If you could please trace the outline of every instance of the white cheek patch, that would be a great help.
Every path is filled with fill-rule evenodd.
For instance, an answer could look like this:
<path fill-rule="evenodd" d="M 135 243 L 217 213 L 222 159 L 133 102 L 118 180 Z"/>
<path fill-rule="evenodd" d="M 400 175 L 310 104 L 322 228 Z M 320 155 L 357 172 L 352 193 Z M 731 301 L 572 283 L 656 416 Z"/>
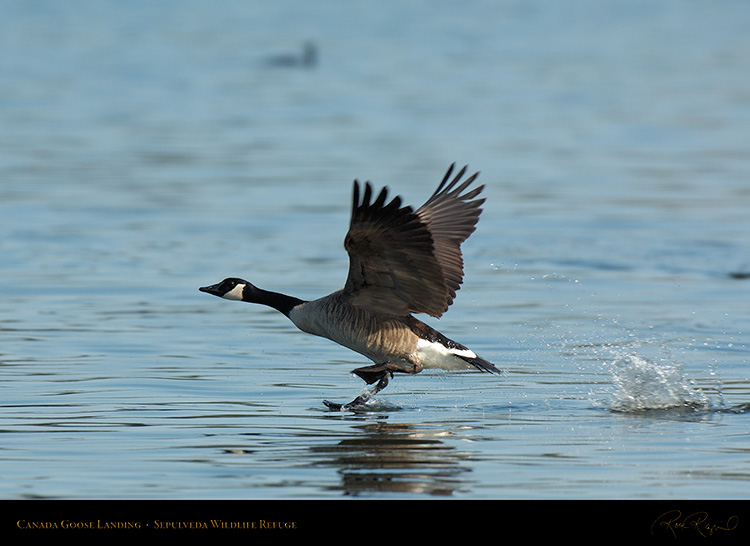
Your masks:
<path fill-rule="evenodd" d="M 226 293 L 222 296 L 224 299 L 241 301 L 242 299 L 244 287 L 247 285 L 243 284 L 239 284 L 233 288 L 233 289 Z"/>

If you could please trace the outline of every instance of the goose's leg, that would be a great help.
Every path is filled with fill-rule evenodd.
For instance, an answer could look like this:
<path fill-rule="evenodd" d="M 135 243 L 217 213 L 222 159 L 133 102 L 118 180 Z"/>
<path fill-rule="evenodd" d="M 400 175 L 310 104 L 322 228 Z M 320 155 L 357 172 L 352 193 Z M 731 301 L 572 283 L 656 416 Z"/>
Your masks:
<path fill-rule="evenodd" d="M 385 362 L 386 363 L 377 364 L 356 369 L 352 373 L 356 374 L 368 384 L 372 384 L 380 380 L 384 373 L 389 374 L 392 378 L 394 373 L 416 374 L 420 372 L 423 368 L 421 364 L 416 364 L 408 365 Z"/>
<path fill-rule="evenodd" d="M 376 386 L 367 390 L 350 402 L 346 404 L 339 404 L 324 400 L 323 403 L 330 409 L 338 411 L 354 409 L 364 404 L 373 396 L 385 388 L 389 382 L 389 376 L 392 377 L 395 372 L 415 374 L 422 370 L 422 365 L 407 366 L 386 362 L 387 363 L 377 364 L 356 369 L 353 372 L 361 378 L 369 385 L 377 382 Z"/>
<path fill-rule="evenodd" d="M 350 402 L 346 404 L 340 404 L 324 400 L 323 403 L 330 409 L 337 411 L 355 409 L 365 404 L 369 399 L 387 386 L 389 381 L 389 373 L 383 373 L 377 383 L 373 388 L 367 390 Z"/>

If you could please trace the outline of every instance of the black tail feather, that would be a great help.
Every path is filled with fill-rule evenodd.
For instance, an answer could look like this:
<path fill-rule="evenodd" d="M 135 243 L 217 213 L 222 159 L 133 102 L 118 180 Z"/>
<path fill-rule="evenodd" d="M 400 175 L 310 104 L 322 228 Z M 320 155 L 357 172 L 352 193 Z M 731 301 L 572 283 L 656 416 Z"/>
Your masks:
<path fill-rule="evenodd" d="M 499 369 L 493 364 L 488 361 L 477 356 L 475 357 L 471 357 L 460 355 L 455 355 L 473 366 L 482 372 L 493 373 L 501 375 L 503 374 L 503 371 Z"/>

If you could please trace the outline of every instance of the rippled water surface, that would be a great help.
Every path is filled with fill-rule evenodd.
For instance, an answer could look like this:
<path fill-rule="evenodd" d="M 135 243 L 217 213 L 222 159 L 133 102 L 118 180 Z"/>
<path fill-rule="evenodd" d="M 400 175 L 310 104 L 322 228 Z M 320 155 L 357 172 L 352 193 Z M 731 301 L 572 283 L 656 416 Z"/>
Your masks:
<path fill-rule="evenodd" d="M 741 2 L 486 2 L 449 2 L 5 2 L 0 23 L 0 437 L 0 497 L 81 499 L 538 498 L 747 498 L 750 490 L 750 148 L 750 7 Z M 238 275 L 262 287 L 312 300 L 342 286 L 348 265 L 343 247 L 353 178 L 370 179 L 419 206 L 453 160 L 480 171 L 487 201 L 476 233 L 465 244 L 466 281 L 449 313 L 429 323 L 505 369 L 505 375 L 433 372 L 394 379 L 363 413 L 327 412 L 322 399 L 348 401 L 364 386 L 349 370 L 366 364 L 357 354 L 299 332 L 274 310 L 211 298 L 196 288 Z M 275 66 L 275 55 L 300 53 L 307 39 L 315 43 L 319 56 L 314 66 Z"/>

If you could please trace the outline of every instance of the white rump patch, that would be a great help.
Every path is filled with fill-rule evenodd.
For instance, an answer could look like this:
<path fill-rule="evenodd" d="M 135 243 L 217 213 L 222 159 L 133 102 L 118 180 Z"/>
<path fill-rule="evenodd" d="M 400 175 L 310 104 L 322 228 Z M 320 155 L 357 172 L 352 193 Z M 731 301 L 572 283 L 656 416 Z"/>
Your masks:
<path fill-rule="evenodd" d="M 474 358 L 478 356 L 472 351 L 468 349 L 449 348 L 437 342 L 431 342 L 420 338 L 417 345 L 417 354 L 420 358 L 425 368 L 437 368 L 451 370 L 468 369 L 474 367 L 459 357 Z"/>

